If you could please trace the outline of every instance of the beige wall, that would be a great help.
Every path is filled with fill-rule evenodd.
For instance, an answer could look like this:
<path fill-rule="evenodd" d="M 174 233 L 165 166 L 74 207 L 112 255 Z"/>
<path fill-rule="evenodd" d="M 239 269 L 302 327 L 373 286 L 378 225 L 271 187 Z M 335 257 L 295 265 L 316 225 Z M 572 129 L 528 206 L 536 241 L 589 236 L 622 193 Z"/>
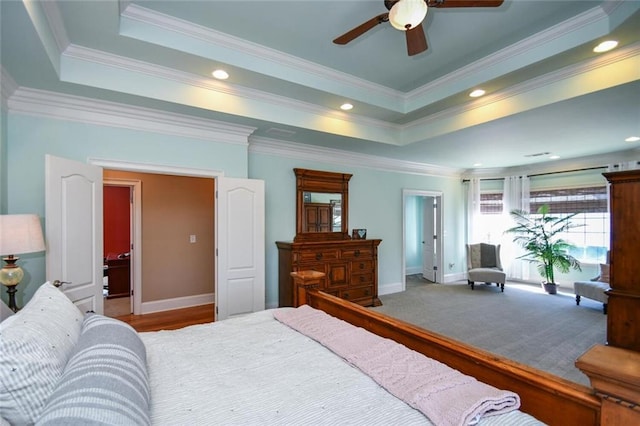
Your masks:
<path fill-rule="evenodd" d="M 142 301 L 147 302 L 210 293 L 214 291 L 215 262 L 214 225 L 214 179 L 105 170 L 103 178 L 141 180 L 142 195 Z M 196 235 L 196 243 L 190 243 L 190 235 Z"/>

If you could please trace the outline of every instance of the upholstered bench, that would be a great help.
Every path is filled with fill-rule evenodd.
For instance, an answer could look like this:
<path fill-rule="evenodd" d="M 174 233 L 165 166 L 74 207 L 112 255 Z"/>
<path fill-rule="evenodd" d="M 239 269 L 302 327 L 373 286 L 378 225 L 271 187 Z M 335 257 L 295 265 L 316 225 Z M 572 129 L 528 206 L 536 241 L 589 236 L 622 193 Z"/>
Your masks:
<path fill-rule="evenodd" d="M 579 281 L 574 283 L 574 292 L 576 296 L 576 305 L 579 305 L 581 297 L 584 297 L 604 303 L 603 304 L 603 313 L 607 314 L 607 307 L 608 297 L 605 291 L 609 289 L 609 284 L 601 281 Z"/>

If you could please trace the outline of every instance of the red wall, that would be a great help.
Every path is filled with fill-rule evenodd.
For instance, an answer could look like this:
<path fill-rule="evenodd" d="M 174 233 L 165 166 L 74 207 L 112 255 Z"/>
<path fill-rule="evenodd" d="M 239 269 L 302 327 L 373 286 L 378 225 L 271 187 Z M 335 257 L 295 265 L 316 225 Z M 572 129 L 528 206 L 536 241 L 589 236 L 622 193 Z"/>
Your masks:
<path fill-rule="evenodd" d="M 122 253 L 129 252 L 130 242 L 130 188 L 117 186 L 105 186 L 103 193 L 104 248 L 103 257 L 113 258 Z"/>

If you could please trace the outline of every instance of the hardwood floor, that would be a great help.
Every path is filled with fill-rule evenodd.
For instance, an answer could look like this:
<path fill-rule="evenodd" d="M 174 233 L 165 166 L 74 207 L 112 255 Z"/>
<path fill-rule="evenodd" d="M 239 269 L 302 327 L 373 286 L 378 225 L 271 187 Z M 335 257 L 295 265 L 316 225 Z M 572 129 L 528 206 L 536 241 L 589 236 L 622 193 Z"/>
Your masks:
<path fill-rule="evenodd" d="M 135 315 L 131 314 L 118 316 L 116 319 L 126 322 L 139 332 L 165 330 L 171 330 L 185 327 L 186 326 L 197 324 L 209 323 L 214 321 L 214 304 L 208 304 L 194 307 L 175 310 L 141 315 Z"/>

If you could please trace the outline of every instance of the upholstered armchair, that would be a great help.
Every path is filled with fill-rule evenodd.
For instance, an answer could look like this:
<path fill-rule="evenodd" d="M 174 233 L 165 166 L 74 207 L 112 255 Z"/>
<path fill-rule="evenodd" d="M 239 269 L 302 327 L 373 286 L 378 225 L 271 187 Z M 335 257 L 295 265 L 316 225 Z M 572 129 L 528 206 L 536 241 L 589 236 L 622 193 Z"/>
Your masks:
<path fill-rule="evenodd" d="M 495 245 L 481 243 L 477 244 L 467 244 L 467 271 L 468 283 L 473 291 L 475 282 L 483 282 L 488 284 L 495 283 L 504 293 L 504 286 L 506 279 L 506 275 L 502 268 L 500 257 L 500 245 Z"/>

